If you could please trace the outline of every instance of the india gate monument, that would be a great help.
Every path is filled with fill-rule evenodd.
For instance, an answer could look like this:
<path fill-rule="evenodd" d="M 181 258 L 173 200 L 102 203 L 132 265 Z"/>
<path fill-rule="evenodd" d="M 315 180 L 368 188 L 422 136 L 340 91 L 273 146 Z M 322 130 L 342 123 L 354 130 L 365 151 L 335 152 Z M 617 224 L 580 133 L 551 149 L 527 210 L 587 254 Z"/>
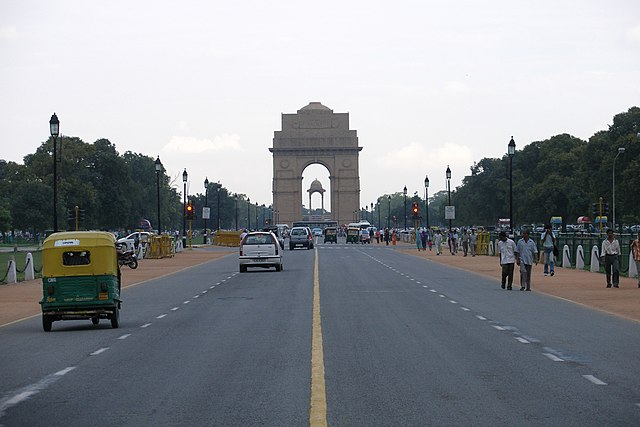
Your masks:
<path fill-rule="evenodd" d="M 302 174 L 306 167 L 312 164 L 324 165 L 329 171 L 331 201 L 330 211 L 332 220 L 336 220 L 339 225 L 352 222 L 354 211 L 360 211 L 359 153 L 362 148 L 358 146 L 357 131 L 349 129 L 349 113 L 337 113 L 318 102 L 312 102 L 293 114 L 282 114 L 282 130 L 274 132 L 273 147 L 268 149 L 273 153 L 273 208 L 278 214 L 277 222 L 289 224 L 303 219 L 302 206 L 303 191 L 302 184 Z"/>

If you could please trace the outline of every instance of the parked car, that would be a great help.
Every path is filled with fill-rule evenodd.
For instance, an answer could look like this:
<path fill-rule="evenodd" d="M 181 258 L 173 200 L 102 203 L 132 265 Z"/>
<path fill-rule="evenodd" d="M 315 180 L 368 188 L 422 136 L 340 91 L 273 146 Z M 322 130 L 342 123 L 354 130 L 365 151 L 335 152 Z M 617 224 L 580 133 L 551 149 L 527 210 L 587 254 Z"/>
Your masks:
<path fill-rule="evenodd" d="M 314 247 L 313 242 L 313 237 L 311 231 L 308 227 L 293 227 L 290 232 L 289 248 L 292 250 L 298 247 L 303 247 L 307 249 L 311 249 Z"/>
<path fill-rule="evenodd" d="M 275 267 L 276 272 L 283 270 L 283 264 L 280 245 L 275 235 L 271 232 L 253 232 L 247 233 L 241 243 L 239 253 L 239 272 L 246 272 L 248 267 L 253 267 L 266 268 Z"/>
<path fill-rule="evenodd" d="M 141 231 L 142 232 L 136 232 L 132 233 L 125 237 L 118 239 L 116 243 L 126 247 L 129 250 L 137 250 L 140 243 L 144 245 L 148 243 L 150 237 L 153 233 Z"/>

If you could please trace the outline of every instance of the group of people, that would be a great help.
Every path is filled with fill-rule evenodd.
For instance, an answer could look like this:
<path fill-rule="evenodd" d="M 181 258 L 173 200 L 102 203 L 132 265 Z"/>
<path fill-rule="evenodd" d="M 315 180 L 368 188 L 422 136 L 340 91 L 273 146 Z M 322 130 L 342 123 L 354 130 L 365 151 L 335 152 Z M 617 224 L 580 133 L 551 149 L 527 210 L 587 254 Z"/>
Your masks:
<path fill-rule="evenodd" d="M 472 256 L 476 256 L 477 250 L 477 235 L 474 229 L 468 230 L 462 228 L 460 237 L 457 229 L 453 229 L 445 234 L 439 230 L 432 231 L 425 228 L 418 228 L 415 232 L 416 244 L 418 251 L 426 251 L 427 247 L 431 251 L 435 245 L 436 255 L 441 255 L 443 242 L 446 238 L 446 243 L 451 255 L 456 255 L 460 249 L 466 257 L 470 252 Z"/>
<path fill-rule="evenodd" d="M 554 276 L 554 259 L 558 256 L 555 236 L 552 234 L 551 226 L 547 225 L 541 239 L 543 253 L 538 256 L 537 244 L 531 239 L 529 231 L 525 230 L 521 239 L 516 243 L 506 235 L 504 231 L 499 233 L 498 251 L 501 268 L 501 287 L 508 290 L 512 289 L 515 264 L 520 267 L 520 277 L 521 291 L 531 291 L 531 280 L 532 264 L 538 264 L 539 258 L 544 257 L 544 275 Z M 608 229 L 606 239 L 601 243 L 600 260 L 604 263 L 607 288 L 619 288 L 620 267 L 619 260 L 621 253 L 619 241 L 615 237 L 614 230 Z M 640 287 L 640 231 L 638 236 L 631 244 L 631 253 L 638 272 L 638 287 Z"/>

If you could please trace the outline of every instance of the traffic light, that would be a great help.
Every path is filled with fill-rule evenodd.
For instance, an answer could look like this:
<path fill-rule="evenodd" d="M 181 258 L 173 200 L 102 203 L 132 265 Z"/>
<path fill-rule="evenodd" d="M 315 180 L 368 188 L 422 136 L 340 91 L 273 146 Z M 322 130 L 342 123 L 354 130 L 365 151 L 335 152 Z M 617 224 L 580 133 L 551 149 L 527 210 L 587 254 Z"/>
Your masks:
<path fill-rule="evenodd" d="M 609 204 L 607 203 L 604 204 L 603 212 L 603 216 L 607 216 L 608 218 L 609 214 Z"/>
<path fill-rule="evenodd" d="M 192 203 L 189 201 L 186 207 L 186 219 L 191 220 L 195 219 L 194 218 L 194 209 Z"/>
<path fill-rule="evenodd" d="M 76 218 L 75 209 L 73 208 L 69 209 L 68 210 L 68 221 L 73 222 L 74 222 Z"/>
<path fill-rule="evenodd" d="M 419 214 L 419 206 L 418 202 L 413 202 L 412 205 L 412 213 L 414 218 L 417 218 Z"/>
<path fill-rule="evenodd" d="M 592 203 L 591 213 L 594 218 L 597 216 L 599 216 L 598 208 L 598 204 L 596 203 Z"/>
<path fill-rule="evenodd" d="M 80 221 L 84 221 L 85 219 L 85 210 L 83 209 L 79 209 L 78 212 L 78 220 Z"/>

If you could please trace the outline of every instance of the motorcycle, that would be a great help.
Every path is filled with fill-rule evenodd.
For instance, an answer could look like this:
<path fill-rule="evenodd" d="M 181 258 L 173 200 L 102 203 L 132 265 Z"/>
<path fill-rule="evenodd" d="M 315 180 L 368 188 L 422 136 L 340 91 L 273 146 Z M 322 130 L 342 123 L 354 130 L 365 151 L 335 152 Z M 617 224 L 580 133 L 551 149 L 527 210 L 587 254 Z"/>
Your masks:
<path fill-rule="evenodd" d="M 132 269 L 136 269 L 138 266 L 137 256 L 133 250 L 127 250 L 126 245 L 119 244 L 118 246 L 117 244 L 118 264 L 120 266 L 126 265 Z"/>

